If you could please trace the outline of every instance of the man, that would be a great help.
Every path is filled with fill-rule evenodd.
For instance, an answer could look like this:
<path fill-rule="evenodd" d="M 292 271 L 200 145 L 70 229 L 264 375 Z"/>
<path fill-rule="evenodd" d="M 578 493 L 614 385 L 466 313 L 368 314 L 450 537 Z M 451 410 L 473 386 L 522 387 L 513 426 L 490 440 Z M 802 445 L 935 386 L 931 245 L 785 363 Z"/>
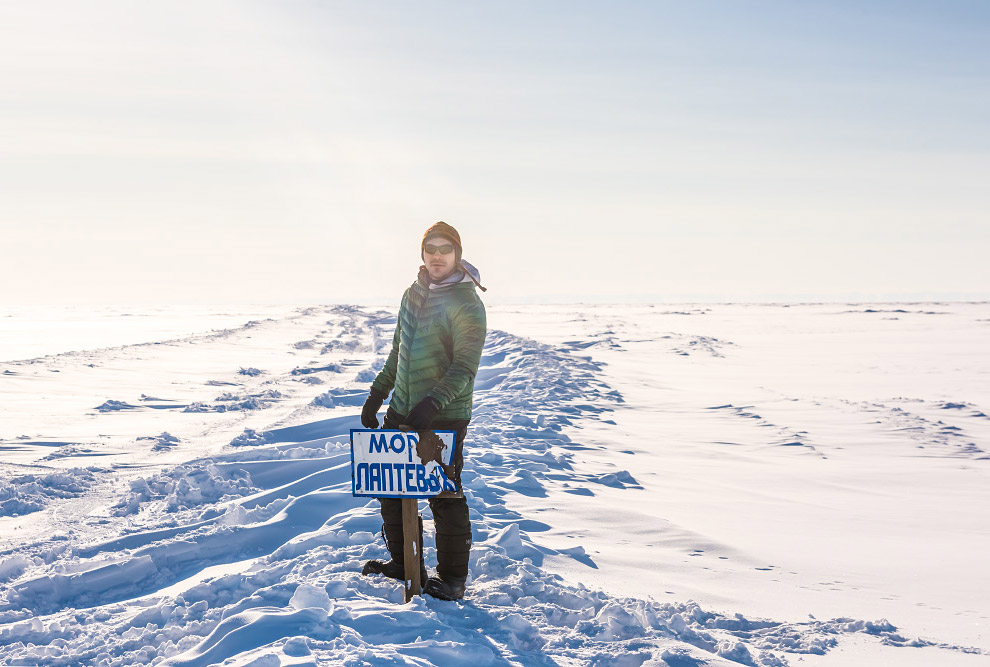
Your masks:
<path fill-rule="evenodd" d="M 472 411 L 474 379 L 478 368 L 486 334 L 486 312 L 475 286 L 483 290 L 478 271 L 462 258 L 461 238 L 456 230 L 442 221 L 428 228 L 421 243 L 422 262 L 417 280 L 405 291 L 401 301 L 391 352 L 373 383 L 360 417 L 364 428 L 378 428 L 377 413 L 388 394 L 394 390 L 382 427 L 390 430 L 405 425 L 411 430 L 452 430 L 456 432 L 453 460 L 455 492 L 444 492 L 429 501 L 435 523 L 438 566 L 436 576 L 426 579 L 425 563 L 420 553 L 421 580 L 426 581 L 422 592 L 448 601 L 463 598 L 472 538 L 467 504 L 461 486 L 460 475 L 463 465 L 463 444 Z M 391 561 L 368 560 L 361 573 L 382 575 L 404 581 L 401 499 L 380 498 L 383 530 Z"/>

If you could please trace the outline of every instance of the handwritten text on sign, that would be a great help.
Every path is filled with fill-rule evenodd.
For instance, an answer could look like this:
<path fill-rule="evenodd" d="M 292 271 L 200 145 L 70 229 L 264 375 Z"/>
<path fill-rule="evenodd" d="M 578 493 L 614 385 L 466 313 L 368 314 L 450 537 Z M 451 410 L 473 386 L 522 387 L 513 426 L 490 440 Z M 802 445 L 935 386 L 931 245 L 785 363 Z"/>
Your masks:
<path fill-rule="evenodd" d="M 431 498 L 443 491 L 455 491 L 456 487 L 436 461 L 422 462 L 417 450 L 419 439 L 416 433 L 386 430 L 351 429 L 352 478 L 352 495 L 357 496 L 404 498 Z M 435 431 L 444 445 L 440 455 L 445 465 L 452 465 L 455 436 L 454 431 Z"/>

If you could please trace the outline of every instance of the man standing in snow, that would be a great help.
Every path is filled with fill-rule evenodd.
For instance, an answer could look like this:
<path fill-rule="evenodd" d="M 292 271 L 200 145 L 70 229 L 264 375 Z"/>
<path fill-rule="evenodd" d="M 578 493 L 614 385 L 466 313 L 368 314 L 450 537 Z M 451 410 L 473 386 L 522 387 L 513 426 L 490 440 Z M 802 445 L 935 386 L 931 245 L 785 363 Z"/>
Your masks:
<path fill-rule="evenodd" d="M 421 580 L 426 581 L 422 592 L 442 599 L 455 600 L 464 596 L 472 538 L 467 504 L 461 486 L 460 475 L 463 465 L 463 443 L 472 412 L 474 380 L 478 368 L 486 334 L 486 312 L 475 286 L 483 290 L 478 271 L 462 258 L 462 244 L 457 230 L 441 221 L 428 228 L 421 243 L 422 262 L 417 280 L 405 291 L 401 301 L 391 352 L 373 383 L 360 417 L 364 428 L 378 428 L 377 413 L 389 393 L 395 389 L 382 426 L 388 430 L 407 425 L 411 431 L 452 430 L 456 432 L 453 461 L 456 492 L 444 492 L 429 501 L 435 522 L 438 565 L 437 576 L 426 579 L 425 563 L 420 553 Z M 384 537 L 392 559 L 387 562 L 374 560 L 366 562 L 362 574 L 380 574 L 400 580 L 405 580 L 401 499 L 380 498 Z"/>

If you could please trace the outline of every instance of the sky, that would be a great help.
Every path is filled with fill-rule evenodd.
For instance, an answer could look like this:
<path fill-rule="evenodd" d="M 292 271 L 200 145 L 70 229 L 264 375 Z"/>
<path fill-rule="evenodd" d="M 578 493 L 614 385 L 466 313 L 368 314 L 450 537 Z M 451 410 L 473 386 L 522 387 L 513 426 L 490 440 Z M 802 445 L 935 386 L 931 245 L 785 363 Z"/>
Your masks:
<path fill-rule="evenodd" d="M 990 6 L 983 2 L 462 2 L 208 1 L 0 2 L 0 304 L 394 303 L 416 275 L 422 233 L 440 219 L 460 230 L 466 259 L 479 267 L 488 302 L 990 300 Z"/>

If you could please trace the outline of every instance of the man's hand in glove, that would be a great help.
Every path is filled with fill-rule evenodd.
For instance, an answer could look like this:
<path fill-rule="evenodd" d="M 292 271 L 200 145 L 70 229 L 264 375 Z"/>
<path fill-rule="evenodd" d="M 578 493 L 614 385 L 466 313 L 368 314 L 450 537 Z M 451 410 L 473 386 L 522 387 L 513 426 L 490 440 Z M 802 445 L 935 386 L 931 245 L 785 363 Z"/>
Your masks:
<path fill-rule="evenodd" d="M 368 397 L 364 404 L 361 414 L 361 423 L 365 428 L 372 429 L 377 429 L 379 425 L 377 414 L 382 405 L 384 400 L 387 395 L 382 393 L 375 389 L 371 389 Z"/>
<path fill-rule="evenodd" d="M 441 409 L 440 403 L 433 397 L 427 396 L 415 405 L 406 417 L 405 424 L 409 426 L 411 430 L 417 431 L 421 431 L 429 429 L 436 415 Z"/>

